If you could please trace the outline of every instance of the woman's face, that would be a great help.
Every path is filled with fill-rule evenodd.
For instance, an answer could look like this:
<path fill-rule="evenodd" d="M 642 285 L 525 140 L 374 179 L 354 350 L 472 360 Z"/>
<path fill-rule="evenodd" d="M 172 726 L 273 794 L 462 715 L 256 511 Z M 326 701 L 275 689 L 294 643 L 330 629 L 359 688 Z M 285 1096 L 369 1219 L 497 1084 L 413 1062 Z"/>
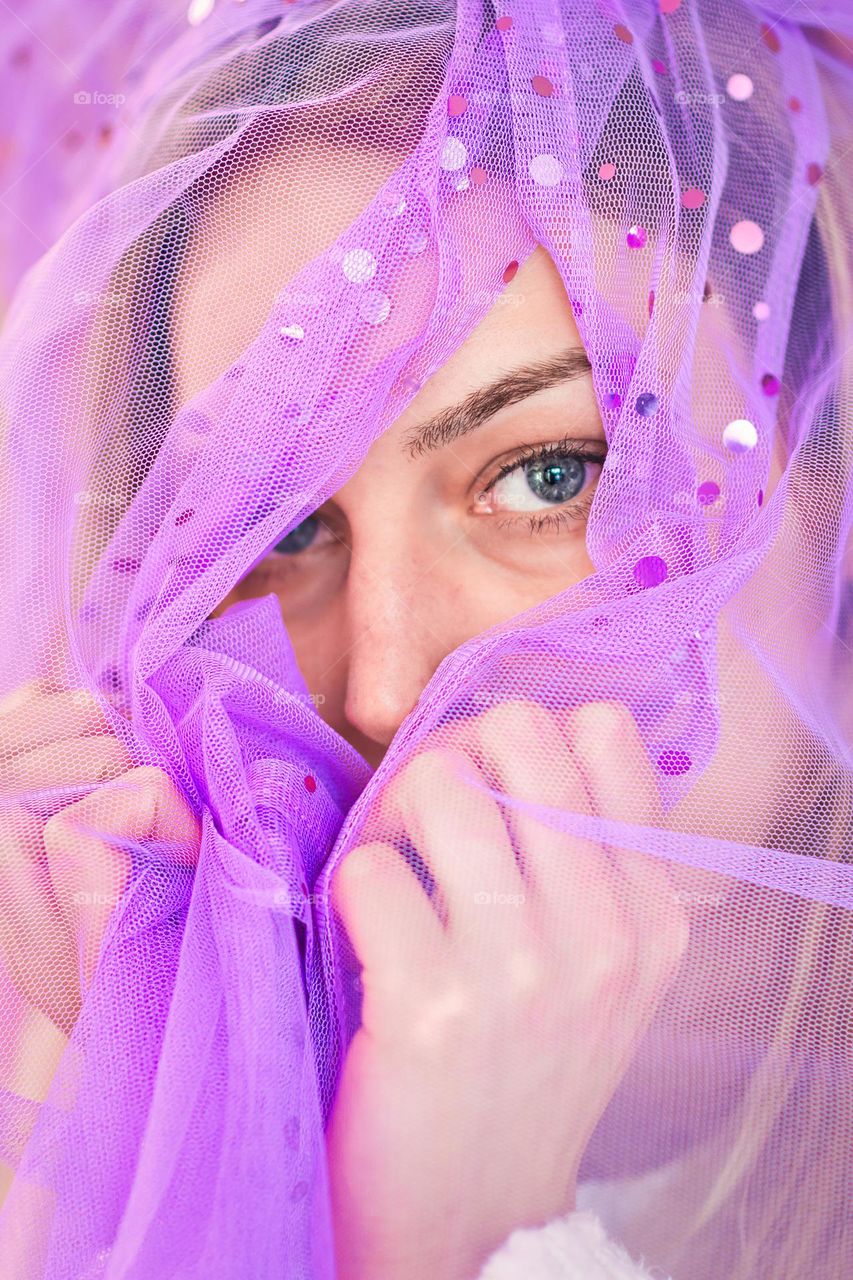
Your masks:
<path fill-rule="evenodd" d="M 560 591 L 592 572 L 585 536 L 588 515 L 607 448 L 586 358 L 559 272 L 540 244 L 467 340 L 423 386 L 401 416 L 373 444 L 357 472 L 317 512 L 292 532 L 230 592 L 214 613 L 241 599 L 276 593 L 300 667 L 322 716 L 375 767 L 441 660 L 465 640 Z M 228 244 L 206 263 L 197 264 L 176 319 L 173 340 L 181 399 L 227 365 L 252 338 L 273 296 L 234 321 L 232 307 L 217 308 L 215 298 L 230 270 L 242 276 L 241 295 L 256 298 L 263 281 L 249 253 L 255 221 L 265 221 L 256 190 L 240 213 L 242 257 Z M 213 335 L 219 368 L 212 366 L 210 315 L 228 316 L 227 333 Z M 269 223 L 258 229 L 269 244 Z"/>
<path fill-rule="evenodd" d="M 589 513 L 607 446 L 587 361 L 559 271 L 540 243 L 462 346 L 420 389 L 401 416 L 374 442 L 358 470 L 327 503 L 288 536 L 221 601 L 214 615 L 240 599 L 277 594 L 299 665 L 321 715 L 375 767 L 443 657 L 469 638 L 550 597 L 594 572 L 585 541 Z M 370 169 L 371 187 L 356 180 L 368 170 L 352 163 L 352 149 L 341 147 L 323 157 L 324 190 L 336 190 L 335 201 L 323 200 L 324 221 L 317 218 L 317 157 L 288 157 L 288 200 L 281 200 L 281 179 L 251 167 L 207 213 L 208 223 L 176 292 L 172 339 L 178 400 L 184 402 L 222 373 L 257 335 L 283 286 L 347 227 L 388 174 Z M 757 726 L 778 721 L 774 688 L 758 662 L 729 632 L 721 614 L 718 638 L 723 738 L 716 759 L 671 817 L 685 829 L 704 830 L 711 812 L 733 838 L 760 838 L 790 760 Z M 709 331 L 725 322 L 718 310 L 703 309 L 699 336 L 706 378 L 725 343 Z M 746 811 L 729 782 L 745 768 L 765 802 Z M 719 415 L 706 385 L 696 399 L 696 417 Z M 782 572 L 789 539 L 780 539 L 772 557 Z M 630 300 L 640 323 L 646 311 L 645 292 Z M 722 388 L 727 371 L 714 365 L 715 387 Z M 778 459 L 766 489 L 770 495 L 779 475 Z"/>

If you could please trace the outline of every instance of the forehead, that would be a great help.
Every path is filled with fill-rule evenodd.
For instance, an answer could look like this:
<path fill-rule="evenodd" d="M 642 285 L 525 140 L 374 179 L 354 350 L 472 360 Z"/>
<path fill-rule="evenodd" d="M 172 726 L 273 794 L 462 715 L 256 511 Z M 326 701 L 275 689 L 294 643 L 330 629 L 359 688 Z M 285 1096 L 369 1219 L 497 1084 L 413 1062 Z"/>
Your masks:
<path fill-rule="evenodd" d="M 532 366 L 559 356 L 568 348 L 583 346 L 559 270 L 543 245 L 538 243 L 509 284 L 495 291 L 490 308 L 467 338 L 426 382 L 395 423 L 393 430 L 403 440 L 411 427 L 461 401 L 470 393 L 523 366 Z M 579 409 L 581 402 L 593 403 L 591 384 L 584 379 L 562 387 L 557 398 L 563 403 L 571 402 Z"/>
<path fill-rule="evenodd" d="M 363 154 L 355 148 L 316 143 L 311 147 L 278 148 L 248 157 L 244 164 L 231 166 L 194 214 L 193 231 L 176 280 L 170 321 L 177 399 L 185 401 L 225 371 L 260 331 L 281 289 L 345 230 L 396 167 L 395 155 L 377 150 Z"/>
<path fill-rule="evenodd" d="M 404 161 L 403 152 L 320 141 L 310 147 L 272 150 L 225 175 L 194 218 L 194 228 L 176 280 L 170 322 L 176 398 L 182 404 L 219 376 L 256 337 L 281 291 L 303 268 L 338 239 Z M 558 268 L 540 244 L 507 286 L 500 283 L 508 252 L 484 270 L 484 277 L 499 282 L 486 316 L 441 371 L 442 381 L 469 391 L 472 364 L 510 367 L 580 341 Z M 495 244 L 495 218 L 503 220 L 502 241 L 509 245 L 530 242 L 508 192 L 500 202 L 460 193 L 443 215 L 452 230 L 477 245 Z M 432 290 L 431 269 L 425 258 L 414 257 L 400 281 L 407 288 Z M 506 221 L 514 216 L 516 234 L 507 231 Z"/>

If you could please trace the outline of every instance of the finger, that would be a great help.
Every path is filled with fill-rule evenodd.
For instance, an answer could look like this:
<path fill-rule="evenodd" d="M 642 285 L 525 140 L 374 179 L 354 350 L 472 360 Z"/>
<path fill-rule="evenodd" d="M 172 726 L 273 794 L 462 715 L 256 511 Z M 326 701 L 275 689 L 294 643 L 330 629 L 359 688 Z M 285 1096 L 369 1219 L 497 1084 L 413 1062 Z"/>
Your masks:
<path fill-rule="evenodd" d="M 69 1034 L 79 1009 L 79 988 L 75 947 L 71 931 L 56 905 L 42 848 L 41 820 L 23 809 L 7 809 L 0 812 L 0 955 L 11 981 L 28 1005 L 42 1012 L 65 1034 Z"/>
<path fill-rule="evenodd" d="M 73 661 L 69 661 L 69 630 L 64 614 L 53 618 L 46 630 L 46 637 L 41 651 L 43 655 L 44 681 L 47 687 L 55 691 L 66 689 L 75 681 L 72 673 L 75 669 Z"/>
<path fill-rule="evenodd" d="M 620 890 L 625 877 L 602 842 L 551 826 L 546 816 L 507 805 L 507 818 L 524 867 L 524 877 L 530 901 L 529 924 L 547 944 L 547 954 L 564 956 L 561 972 L 574 1000 L 596 1000 L 600 1009 L 624 998 L 627 980 L 634 971 L 636 952 L 636 928 L 631 907 Z M 590 816 L 596 812 L 596 803 L 579 763 L 580 755 L 573 744 L 571 721 L 535 703 L 521 700 L 500 703 L 479 717 L 484 755 L 511 799 L 555 809 L 571 824 L 572 815 Z"/>
<path fill-rule="evenodd" d="M 34 750 L 57 740 L 109 732 L 111 727 L 99 703 L 91 691 L 81 688 L 54 693 L 44 693 L 44 681 L 36 680 L 12 692 L 0 705 L 0 762 L 5 762 L 24 752 Z"/>
<path fill-rule="evenodd" d="M 90 737 L 66 738 L 16 756 L 4 763 L 2 770 L 2 788 L 21 796 L 25 793 L 64 787 L 84 787 L 108 780 L 127 770 L 133 762 L 126 748 L 112 735 L 103 734 Z"/>
<path fill-rule="evenodd" d="M 346 854 L 333 873 L 331 881 L 331 902 L 351 941 L 363 970 L 364 997 L 362 1011 L 362 1025 L 369 1031 L 376 1031 L 403 1004 L 411 1002 L 416 978 L 431 971 L 435 963 L 446 949 L 442 926 L 426 893 L 397 850 L 387 842 L 375 841 L 358 847 Z"/>
<path fill-rule="evenodd" d="M 655 773 L 635 720 L 629 708 L 619 702 L 596 702 L 577 707 L 570 716 L 572 746 L 597 812 L 607 818 L 660 830 L 665 820 Z M 677 903 L 672 876 L 665 860 L 653 853 L 614 848 L 611 854 L 628 882 L 628 892 L 635 913 L 645 917 L 646 928 L 640 944 L 648 960 L 656 956 L 666 968 L 680 956 L 687 944 L 686 915 Z"/>
<path fill-rule="evenodd" d="M 197 856 L 201 834 L 199 822 L 173 781 L 161 770 L 151 766 L 139 766 L 110 781 L 76 803 L 64 808 L 45 823 L 43 838 L 52 883 L 58 906 L 76 933 L 85 979 L 90 981 L 109 919 L 123 892 L 130 869 L 130 854 L 113 846 L 120 841 L 168 840 L 174 847 L 178 859 L 189 866 Z"/>
<path fill-rule="evenodd" d="M 5 1087 L 16 1096 L 40 1102 L 45 1100 L 65 1049 L 79 1008 L 79 989 L 75 957 L 72 966 L 75 1013 L 68 1030 L 63 1029 L 55 1017 L 50 1018 L 37 1007 L 29 1007 L 23 1011 L 18 1023 L 17 1034 L 9 1056 L 8 1077 Z M 26 1139 L 22 1133 L 21 1151 Z"/>
<path fill-rule="evenodd" d="M 456 941 L 473 931 L 487 949 L 501 948 L 521 925 L 521 912 L 504 909 L 524 902 L 524 885 L 504 820 L 494 800 L 465 781 L 465 777 L 486 782 L 469 754 L 459 749 L 459 734 L 453 737 L 453 745 L 437 745 L 414 756 L 389 786 L 382 807 L 396 821 L 404 824 L 435 881 L 450 934 Z M 499 929 L 493 908 L 500 908 Z"/>
<path fill-rule="evenodd" d="M 569 813 L 591 814 L 594 808 L 583 778 L 566 740 L 566 732 L 555 717 L 538 704 L 526 701 L 507 701 L 489 709 L 476 720 L 485 756 L 509 798 Z M 535 907 L 547 908 L 545 914 L 562 929 L 569 927 L 569 918 L 609 902 L 608 893 L 599 901 L 613 872 L 598 843 L 554 828 L 534 813 L 508 804 L 504 812 L 523 868 L 524 881 Z M 592 884 L 597 885 L 596 902 L 580 896 L 579 889 L 586 882 L 586 895 L 593 893 Z"/>
<path fill-rule="evenodd" d="M 570 713 L 569 720 L 571 745 L 597 811 L 610 817 L 645 825 L 662 825 L 663 811 L 653 768 L 633 715 L 625 704 L 614 701 L 598 701 L 580 705 Z"/>

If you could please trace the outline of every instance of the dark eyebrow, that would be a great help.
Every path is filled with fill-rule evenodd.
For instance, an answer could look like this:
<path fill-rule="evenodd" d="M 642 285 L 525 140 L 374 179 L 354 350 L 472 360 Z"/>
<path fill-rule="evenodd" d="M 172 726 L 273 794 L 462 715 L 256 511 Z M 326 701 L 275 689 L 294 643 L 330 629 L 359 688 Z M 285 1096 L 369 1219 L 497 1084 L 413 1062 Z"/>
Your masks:
<path fill-rule="evenodd" d="M 410 431 L 404 440 L 403 448 L 412 458 L 443 446 L 481 426 L 502 408 L 522 400 L 543 389 L 582 377 L 592 369 L 583 347 L 570 347 L 543 361 L 518 367 L 489 384 L 470 393 L 460 402 L 447 408 Z"/>

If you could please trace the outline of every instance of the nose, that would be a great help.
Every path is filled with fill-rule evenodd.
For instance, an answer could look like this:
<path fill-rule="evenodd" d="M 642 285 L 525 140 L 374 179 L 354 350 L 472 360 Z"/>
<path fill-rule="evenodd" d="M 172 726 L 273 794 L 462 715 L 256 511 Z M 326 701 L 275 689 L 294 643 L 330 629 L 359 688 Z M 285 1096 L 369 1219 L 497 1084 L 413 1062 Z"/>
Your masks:
<path fill-rule="evenodd" d="M 447 627 L 447 612 L 438 578 L 411 548 L 393 548 L 387 542 L 352 551 L 346 588 L 347 666 L 345 716 L 351 726 L 374 742 L 387 747 L 404 718 L 410 712 L 439 663 L 456 642 Z"/>

